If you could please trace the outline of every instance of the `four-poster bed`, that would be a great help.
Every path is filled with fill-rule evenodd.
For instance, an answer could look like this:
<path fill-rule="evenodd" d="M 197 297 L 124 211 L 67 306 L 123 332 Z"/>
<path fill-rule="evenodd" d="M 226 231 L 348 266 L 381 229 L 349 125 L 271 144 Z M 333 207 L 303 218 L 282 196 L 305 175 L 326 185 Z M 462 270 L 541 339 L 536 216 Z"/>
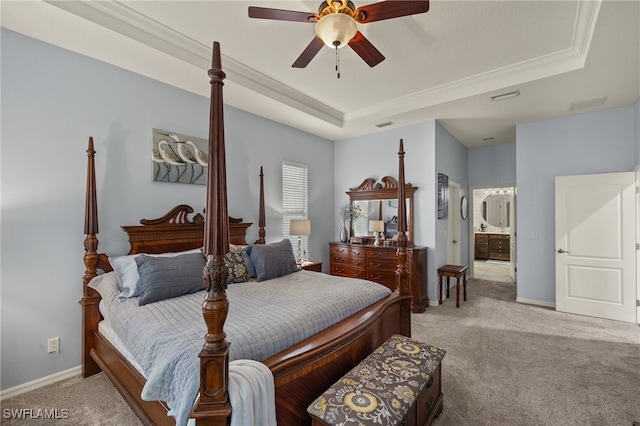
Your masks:
<path fill-rule="evenodd" d="M 141 226 L 123 227 L 129 235 L 131 246 L 130 254 L 143 253 L 163 253 L 202 248 L 207 260 L 202 273 L 206 295 L 201 305 L 206 331 L 202 348 L 198 356 L 200 360 L 199 394 L 190 416 L 199 425 L 228 425 L 232 410 L 228 397 L 229 355 L 230 351 L 225 332 L 231 324 L 226 322 L 230 305 L 227 286 L 228 270 L 224 260 L 231 244 L 246 245 L 245 234 L 248 224 L 228 216 L 227 203 L 222 91 L 223 72 L 221 66 L 219 44 L 214 42 L 212 68 L 209 72 L 212 84 L 209 147 L 209 163 L 205 217 L 187 218 L 193 209 L 182 204 L 159 219 L 142 221 Z M 305 409 L 319 394 L 388 338 L 395 333 L 411 336 L 410 311 L 411 299 L 406 264 L 406 220 L 404 216 L 404 150 L 400 140 L 399 165 L 399 196 L 398 290 L 351 314 L 330 326 L 260 361 L 268 367 L 274 377 L 277 419 L 280 425 L 300 425 L 311 423 Z M 83 315 L 83 360 L 82 373 L 85 377 L 104 371 L 145 424 L 174 424 L 174 418 L 166 416 L 169 408 L 163 401 L 146 401 L 141 398 L 146 378 L 98 328 L 103 316 L 100 309 L 101 296 L 91 283 L 100 271 L 108 272 L 113 269 L 106 255 L 98 252 L 98 220 L 93 141 L 90 137 L 88 150 L 87 195 L 85 218 L 85 245 L 82 307 Z M 263 177 L 261 168 L 260 195 L 259 244 L 265 244 Z M 305 273 L 337 279 L 323 274 L 301 271 L 289 277 Z"/>

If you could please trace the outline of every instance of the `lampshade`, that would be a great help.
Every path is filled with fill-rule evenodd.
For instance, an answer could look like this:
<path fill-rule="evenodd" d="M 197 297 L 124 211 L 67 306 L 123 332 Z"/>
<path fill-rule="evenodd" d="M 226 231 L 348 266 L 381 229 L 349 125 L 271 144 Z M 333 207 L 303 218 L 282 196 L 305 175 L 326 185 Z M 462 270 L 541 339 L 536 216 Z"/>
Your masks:
<path fill-rule="evenodd" d="M 315 30 L 318 37 L 328 46 L 332 48 L 336 47 L 341 48 L 348 44 L 348 43 L 356 34 L 358 30 L 356 21 L 349 15 L 342 13 L 329 13 L 321 18 L 316 24 Z"/>
<path fill-rule="evenodd" d="M 369 223 L 369 231 L 376 232 L 383 232 L 384 230 L 384 222 L 381 220 L 370 220 Z"/>
<path fill-rule="evenodd" d="M 306 219 L 305 220 L 299 219 L 292 219 L 290 222 L 290 230 L 289 235 L 310 235 L 310 230 L 311 226 L 310 224 L 310 220 Z"/>

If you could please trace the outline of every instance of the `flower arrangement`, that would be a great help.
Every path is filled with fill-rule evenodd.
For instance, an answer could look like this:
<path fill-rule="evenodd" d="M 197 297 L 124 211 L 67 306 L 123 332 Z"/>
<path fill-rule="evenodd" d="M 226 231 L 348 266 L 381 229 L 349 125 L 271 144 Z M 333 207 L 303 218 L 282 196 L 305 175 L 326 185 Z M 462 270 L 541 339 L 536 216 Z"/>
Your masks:
<path fill-rule="evenodd" d="M 360 206 L 356 204 L 345 204 L 347 205 L 339 206 L 338 213 L 344 222 L 348 220 L 355 221 L 362 215 L 362 211 Z"/>

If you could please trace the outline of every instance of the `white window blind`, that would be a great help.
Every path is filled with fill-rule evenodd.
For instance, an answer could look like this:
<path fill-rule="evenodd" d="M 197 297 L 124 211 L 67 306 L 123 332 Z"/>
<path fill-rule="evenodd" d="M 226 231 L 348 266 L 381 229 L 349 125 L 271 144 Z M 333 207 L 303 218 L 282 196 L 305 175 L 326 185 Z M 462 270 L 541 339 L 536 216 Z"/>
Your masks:
<path fill-rule="evenodd" d="M 308 165 L 288 161 L 283 161 L 282 166 L 282 190 L 283 232 L 283 236 L 288 237 L 291 241 L 295 255 L 297 253 L 298 239 L 298 235 L 290 235 L 290 221 L 293 219 L 308 219 Z M 308 236 L 302 236 L 301 241 L 301 249 L 304 253 L 308 253 Z"/>

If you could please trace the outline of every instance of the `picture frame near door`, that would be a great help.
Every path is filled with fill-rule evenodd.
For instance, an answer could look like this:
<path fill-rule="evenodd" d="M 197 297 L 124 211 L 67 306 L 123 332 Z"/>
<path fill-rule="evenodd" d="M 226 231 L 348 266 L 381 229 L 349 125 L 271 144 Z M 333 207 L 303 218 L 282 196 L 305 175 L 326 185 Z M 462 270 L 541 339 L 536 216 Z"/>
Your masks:
<path fill-rule="evenodd" d="M 448 176 L 444 174 L 438 172 L 438 219 L 448 219 L 448 203 L 449 195 L 448 180 Z"/>

